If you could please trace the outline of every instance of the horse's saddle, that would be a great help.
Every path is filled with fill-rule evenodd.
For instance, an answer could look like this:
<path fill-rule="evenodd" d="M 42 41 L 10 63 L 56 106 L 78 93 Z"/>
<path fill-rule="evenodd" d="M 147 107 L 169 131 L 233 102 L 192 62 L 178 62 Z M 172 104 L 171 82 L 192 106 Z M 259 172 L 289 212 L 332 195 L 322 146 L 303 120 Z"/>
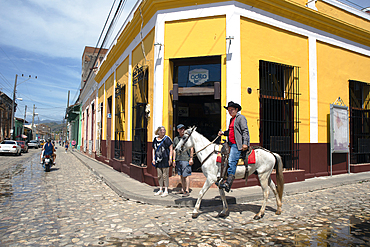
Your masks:
<path fill-rule="evenodd" d="M 229 151 L 229 146 L 227 142 L 224 143 L 217 146 L 215 151 L 217 154 L 217 162 L 222 164 L 221 165 L 221 175 L 225 180 L 226 178 L 226 171 L 228 167 L 228 160 L 230 149 Z M 259 146 L 250 146 L 247 151 L 242 151 L 239 159 L 237 165 L 240 166 L 246 166 L 246 172 L 247 174 L 249 164 L 255 164 L 255 151 L 253 150 L 260 148 Z"/>
<path fill-rule="evenodd" d="M 256 160 L 255 159 L 255 152 L 253 148 L 249 147 L 248 150 L 244 151 L 241 152 L 237 165 L 242 165 L 255 164 Z"/>

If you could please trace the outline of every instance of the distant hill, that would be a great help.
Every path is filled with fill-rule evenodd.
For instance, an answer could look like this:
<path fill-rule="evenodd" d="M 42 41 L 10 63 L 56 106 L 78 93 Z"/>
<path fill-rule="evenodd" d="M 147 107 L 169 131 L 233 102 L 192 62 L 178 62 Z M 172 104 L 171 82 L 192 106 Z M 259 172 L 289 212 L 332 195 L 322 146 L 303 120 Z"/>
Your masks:
<path fill-rule="evenodd" d="M 65 127 L 65 124 L 61 123 L 51 122 L 44 121 L 46 122 L 41 123 L 45 125 L 46 125 L 52 129 L 50 130 L 54 133 L 58 133 L 61 132 L 63 127 Z"/>
<path fill-rule="evenodd" d="M 42 120 L 40 121 L 38 122 L 40 123 L 48 125 L 47 124 L 49 123 L 62 124 L 63 121 L 48 120 Z M 49 127 L 51 127 L 50 125 Z"/>

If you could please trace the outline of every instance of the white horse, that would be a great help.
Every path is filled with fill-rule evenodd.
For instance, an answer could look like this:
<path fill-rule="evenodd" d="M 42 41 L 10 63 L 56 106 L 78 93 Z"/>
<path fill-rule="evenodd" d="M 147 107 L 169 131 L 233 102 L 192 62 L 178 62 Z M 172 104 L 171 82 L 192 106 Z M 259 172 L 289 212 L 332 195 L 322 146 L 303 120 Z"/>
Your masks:
<path fill-rule="evenodd" d="M 246 166 L 238 166 L 235 176 L 236 179 L 245 178 L 247 183 L 247 177 L 257 171 L 259 180 L 263 191 L 264 200 L 260 210 L 254 217 L 256 221 L 264 216 L 265 209 L 269 194 L 269 190 L 268 187 L 270 187 L 276 197 L 277 209 L 276 214 L 279 215 L 282 211 L 282 198 L 284 185 L 283 170 L 283 164 L 280 156 L 263 148 L 255 149 L 255 156 L 256 160 L 255 164 L 250 165 L 249 164 L 246 177 Z M 194 218 L 198 217 L 201 201 L 204 195 L 213 183 L 215 183 L 220 176 L 221 168 L 221 164 L 216 162 L 217 155 L 216 151 L 216 144 L 212 144 L 209 140 L 197 132 L 195 127 L 186 130 L 183 136 L 175 149 L 178 152 L 182 152 L 193 147 L 202 166 L 201 167 L 206 180 L 199 194 L 192 216 Z M 219 191 L 223 205 L 223 209 L 219 214 L 220 217 L 226 217 L 229 213 L 228 205 L 226 201 L 224 189 L 219 189 Z M 270 176 L 274 167 L 276 163 L 276 173 L 277 185 L 276 187 Z"/>

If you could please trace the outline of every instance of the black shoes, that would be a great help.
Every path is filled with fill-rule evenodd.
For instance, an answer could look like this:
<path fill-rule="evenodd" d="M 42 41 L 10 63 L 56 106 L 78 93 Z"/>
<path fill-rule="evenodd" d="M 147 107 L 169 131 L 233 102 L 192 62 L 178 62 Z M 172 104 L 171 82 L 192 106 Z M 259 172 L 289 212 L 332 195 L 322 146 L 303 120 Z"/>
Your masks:
<path fill-rule="evenodd" d="M 226 182 L 223 183 L 219 185 L 219 188 L 224 189 L 225 189 L 226 192 L 230 192 L 231 187 L 233 182 L 235 178 L 235 176 L 233 175 L 229 175 L 226 181 Z"/>

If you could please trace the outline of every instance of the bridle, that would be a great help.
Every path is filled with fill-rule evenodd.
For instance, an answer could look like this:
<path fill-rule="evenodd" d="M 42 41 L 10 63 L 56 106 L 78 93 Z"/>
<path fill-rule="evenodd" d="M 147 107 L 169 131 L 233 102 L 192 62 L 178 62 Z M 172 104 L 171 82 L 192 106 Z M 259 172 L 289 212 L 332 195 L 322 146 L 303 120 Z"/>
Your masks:
<path fill-rule="evenodd" d="M 190 134 L 188 134 L 188 135 L 183 143 L 180 148 L 180 152 L 182 152 L 183 149 L 185 144 L 189 139 L 195 128 L 194 126 L 191 130 Z"/>

